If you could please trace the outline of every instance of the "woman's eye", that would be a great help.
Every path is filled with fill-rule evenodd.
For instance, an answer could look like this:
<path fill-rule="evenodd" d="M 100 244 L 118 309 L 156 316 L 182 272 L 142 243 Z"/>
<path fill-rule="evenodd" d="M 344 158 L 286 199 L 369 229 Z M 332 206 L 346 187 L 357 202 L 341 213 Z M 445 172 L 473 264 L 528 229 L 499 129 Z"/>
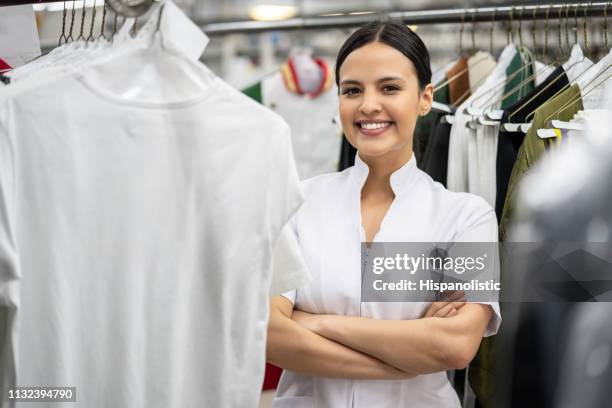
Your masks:
<path fill-rule="evenodd" d="M 344 88 L 342 92 L 343 95 L 353 96 L 358 94 L 361 91 L 357 88 Z"/>
<path fill-rule="evenodd" d="M 383 87 L 383 92 L 388 92 L 386 93 L 393 92 L 400 90 L 400 88 L 394 85 L 387 85 Z"/>

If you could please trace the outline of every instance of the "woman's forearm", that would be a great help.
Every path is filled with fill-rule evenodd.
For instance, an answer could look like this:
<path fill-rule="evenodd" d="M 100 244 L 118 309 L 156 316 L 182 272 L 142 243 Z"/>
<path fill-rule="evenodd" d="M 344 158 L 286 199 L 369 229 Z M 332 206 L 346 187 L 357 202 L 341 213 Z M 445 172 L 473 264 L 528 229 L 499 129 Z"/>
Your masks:
<path fill-rule="evenodd" d="M 372 379 L 406 379 L 412 376 L 377 359 L 323 337 L 299 325 L 277 309 L 272 306 L 268 331 L 267 352 L 267 361 L 278 366 L 304 375 L 335 378 Z"/>
<path fill-rule="evenodd" d="M 314 330 L 324 337 L 376 358 L 400 370 L 420 374 L 430 373 L 467 366 L 475 354 L 491 314 L 491 307 L 473 304 L 464 306 L 456 316 L 448 318 L 426 318 L 414 320 L 380 320 L 358 317 L 327 315 L 321 319 Z"/>

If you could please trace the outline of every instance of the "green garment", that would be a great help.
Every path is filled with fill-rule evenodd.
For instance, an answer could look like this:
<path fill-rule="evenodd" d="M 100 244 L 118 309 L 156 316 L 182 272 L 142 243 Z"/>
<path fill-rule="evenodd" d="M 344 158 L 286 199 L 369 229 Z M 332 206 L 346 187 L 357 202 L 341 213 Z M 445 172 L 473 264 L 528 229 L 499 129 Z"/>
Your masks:
<path fill-rule="evenodd" d="M 501 109 L 506 109 L 522 99 L 528 93 L 535 87 L 533 74 L 534 72 L 534 65 L 531 53 L 527 50 L 523 49 L 516 53 L 506 70 L 506 74 L 509 79 L 505 86 L 504 91 L 505 98 L 501 101 Z"/>
<path fill-rule="evenodd" d="M 532 124 L 519 150 L 517 159 L 512 170 L 510 178 L 499 228 L 500 241 L 505 241 L 508 235 L 514 215 L 516 207 L 516 197 L 519 184 L 523 177 L 540 158 L 551 145 L 558 143 L 558 139 L 542 139 L 537 136 L 537 130 L 548 126 L 546 122 L 553 113 L 552 118 L 567 121 L 571 120 L 575 114 L 583 108 L 580 89 L 578 85 L 573 85 L 547 102 L 535 111 L 535 115 L 533 119 Z M 571 105 L 556 114 L 556 112 L 572 101 L 574 101 Z"/>
<path fill-rule="evenodd" d="M 257 82 L 257 83 L 241 91 L 245 94 L 261 104 L 263 100 L 261 82 Z"/>
<path fill-rule="evenodd" d="M 421 164 L 429 141 L 435 131 L 436 126 L 442 113 L 431 110 L 426 116 L 418 116 L 413 136 L 413 149 L 417 164 Z M 441 89 L 437 90 L 434 94 L 433 100 L 446 105 L 450 104 L 449 90 L 448 85 L 444 85 Z"/>

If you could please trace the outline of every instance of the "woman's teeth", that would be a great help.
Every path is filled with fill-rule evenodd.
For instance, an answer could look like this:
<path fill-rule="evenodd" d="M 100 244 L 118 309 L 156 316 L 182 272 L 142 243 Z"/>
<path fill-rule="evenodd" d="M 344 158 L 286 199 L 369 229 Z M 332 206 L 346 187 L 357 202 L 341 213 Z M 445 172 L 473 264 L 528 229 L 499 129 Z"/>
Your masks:
<path fill-rule="evenodd" d="M 383 123 L 361 123 L 360 126 L 361 128 L 371 130 L 385 128 L 389 126 L 390 124 L 390 122 L 385 122 Z"/>

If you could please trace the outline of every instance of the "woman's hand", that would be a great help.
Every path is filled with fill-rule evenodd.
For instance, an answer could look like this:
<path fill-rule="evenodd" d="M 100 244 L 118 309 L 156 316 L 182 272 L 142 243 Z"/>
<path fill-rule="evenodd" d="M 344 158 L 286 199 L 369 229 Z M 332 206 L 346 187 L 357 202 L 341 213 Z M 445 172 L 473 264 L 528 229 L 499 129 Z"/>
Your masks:
<path fill-rule="evenodd" d="M 433 302 L 429 307 L 423 317 L 440 317 L 442 318 L 455 316 L 460 308 L 466 304 L 465 292 L 461 291 L 449 291 L 442 294 L 441 301 Z"/>

